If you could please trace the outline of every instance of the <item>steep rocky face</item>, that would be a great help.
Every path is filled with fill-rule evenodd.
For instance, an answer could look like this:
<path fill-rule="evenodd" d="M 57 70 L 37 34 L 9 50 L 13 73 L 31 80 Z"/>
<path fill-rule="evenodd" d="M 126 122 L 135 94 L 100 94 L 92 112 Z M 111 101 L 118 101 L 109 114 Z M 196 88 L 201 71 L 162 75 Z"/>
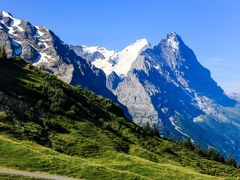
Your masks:
<path fill-rule="evenodd" d="M 226 154 L 233 154 L 238 159 L 240 158 L 239 153 L 240 149 L 239 140 L 240 135 L 239 131 L 240 115 L 239 106 L 236 101 L 225 95 L 223 91 L 211 77 L 210 72 L 199 63 L 191 49 L 187 47 L 179 36 L 175 33 L 171 33 L 156 46 L 147 49 L 138 56 L 133 63 L 130 70 L 125 78 L 118 84 L 117 88 L 113 91 L 117 96 L 120 102 L 128 107 L 130 113 L 137 124 L 144 124 L 149 121 L 152 126 L 157 127 L 162 135 L 176 139 L 189 137 L 194 141 L 200 143 L 205 146 L 212 146 L 217 148 Z"/>
<path fill-rule="evenodd" d="M 80 85 L 89 89 L 100 95 L 110 98 L 117 103 L 118 101 L 115 96 L 106 87 L 106 79 L 105 75 L 103 71 L 94 67 L 90 62 L 78 56 L 63 42 L 50 30 L 45 27 L 39 26 L 34 26 L 28 22 L 14 18 L 10 13 L 4 12 L 0 12 L 0 46 L 4 46 L 5 49 L 9 57 L 20 56 L 24 59 L 32 63 L 36 66 L 44 68 L 51 73 L 57 76 L 64 81 L 73 85 Z"/>
<path fill-rule="evenodd" d="M 107 60 L 104 58 L 91 59 L 91 61 L 97 63 L 101 62 L 98 67 L 103 69 L 107 77 L 107 87 L 117 96 L 119 101 L 127 107 L 135 123 L 142 125 L 148 122 L 153 126 L 157 127 L 162 135 L 170 138 L 179 139 L 188 137 L 206 147 L 211 146 L 217 148 L 227 155 L 232 153 L 236 159 L 240 159 L 239 153 L 240 151 L 239 139 L 240 135 L 240 108 L 236 101 L 228 97 L 211 77 L 210 71 L 200 64 L 192 50 L 184 44 L 180 36 L 175 33 L 171 33 L 156 46 L 152 46 L 144 40 L 137 41 L 123 50 L 120 54 L 124 54 L 118 60 L 114 58 L 116 53 Z M 92 49 L 91 54 L 89 50 L 84 52 L 92 55 L 96 52 L 103 54 L 101 51 Z"/>
<path fill-rule="evenodd" d="M 187 112 L 193 117 L 197 116 L 203 113 L 200 104 L 206 99 L 211 99 L 211 101 L 223 106 L 233 106 L 237 103 L 225 95 L 223 91 L 211 77 L 209 71 L 198 62 L 192 50 L 187 47 L 178 35 L 174 33 L 170 33 L 167 38 L 161 41 L 157 46 L 147 49 L 140 54 L 134 62 L 126 77 L 118 86 L 116 90 L 116 93 L 120 101 L 129 106 L 136 103 L 132 102 L 129 103 L 127 95 L 134 96 L 130 94 L 134 93 L 136 97 L 141 96 L 138 92 L 138 90 L 132 91 L 131 82 L 138 83 L 144 87 L 145 91 L 151 99 L 151 103 L 154 105 L 155 109 L 159 114 L 160 121 L 165 121 L 169 122 L 169 118 L 174 115 L 174 111 Z M 122 92 L 126 100 L 121 100 Z M 128 89 L 132 93 L 125 93 Z M 137 121 L 138 123 L 142 116 L 141 115 Z M 150 111 L 146 110 L 146 116 Z M 166 114 L 164 109 L 168 109 Z M 164 120 L 165 115 L 168 120 Z M 134 106 L 138 109 L 140 107 Z"/>
<path fill-rule="evenodd" d="M 124 79 L 119 76 L 113 71 L 110 75 L 107 76 L 107 84 L 106 84 L 108 89 L 112 90 L 110 91 L 115 91 L 118 86 L 120 82 L 123 82 L 121 81 Z"/>
<path fill-rule="evenodd" d="M 153 48 L 153 51 L 146 54 L 151 57 L 151 54 L 159 55 L 158 59 L 162 64 L 163 73 L 170 78 L 179 84 L 186 88 L 194 89 L 198 95 L 202 95 L 214 100 L 218 103 L 222 105 L 230 106 L 234 105 L 234 101 L 229 98 L 225 95 L 223 91 L 211 77 L 210 71 L 203 67 L 198 61 L 195 55 L 191 49 L 187 47 L 179 36 L 175 33 L 170 33 L 166 40 L 162 40 L 159 45 Z"/>

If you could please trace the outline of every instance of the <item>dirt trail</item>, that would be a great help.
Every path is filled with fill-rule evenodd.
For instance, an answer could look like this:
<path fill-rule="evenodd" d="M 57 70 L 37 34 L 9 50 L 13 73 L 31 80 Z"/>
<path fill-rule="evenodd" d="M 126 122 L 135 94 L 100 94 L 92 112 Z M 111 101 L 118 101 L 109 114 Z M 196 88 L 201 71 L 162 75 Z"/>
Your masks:
<path fill-rule="evenodd" d="M 31 172 L 25 171 L 16 170 L 8 169 L 0 169 L 0 174 L 18 175 L 23 176 L 37 178 L 43 179 L 54 180 L 80 180 L 78 179 L 72 178 L 61 176 L 56 175 L 44 174 Z"/>

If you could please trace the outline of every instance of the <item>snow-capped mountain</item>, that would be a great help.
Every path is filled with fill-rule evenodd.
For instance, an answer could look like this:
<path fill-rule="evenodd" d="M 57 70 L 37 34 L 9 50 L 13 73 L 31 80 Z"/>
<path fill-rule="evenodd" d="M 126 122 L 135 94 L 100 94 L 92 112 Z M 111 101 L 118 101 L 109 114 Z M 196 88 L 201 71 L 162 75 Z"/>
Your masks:
<path fill-rule="evenodd" d="M 95 46 L 70 46 L 75 52 L 75 53 L 84 58 L 90 61 L 97 67 L 103 70 L 107 76 L 114 72 L 119 76 L 126 76 L 127 73 L 130 69 L 132 64 L 137 57 L 140 53 L 141 52 L 151 46 L 146 39 L 140 39 L 125 48 L 121 51 L 120 52 L 116 52 L 113 50 L 109 50 L 103 47 Z"/>
<path fill-rule="evenodd" d="M 106 88 L 106 77 L 103 71 L 99 69 L 94 66 L 88 61 L 76 55 L 76 53 L 67 45 L 56 36 L 52 31 L 45 27 L 41 26 L 35 26 L 30 23 L 26 21 L 17 19 L 13 17 L 10 13 L 4 11 L 0 13 L 0 46 L 4 47 L 8 56 L 11 57 L 19 56 L 28 61 L 32 63 L 36 66 L 41 67 L 52 73 L 57 76 L 64 81 L 73 85 L 80 85 L 87 88 L 91 90 L 97 94 L 102 95 L 109 98 L 118 103 L 118 100 L 108 88 Z M 127 110 L 125 109 L 125 110 L 127 114 Z"/>
<path fill-rule="evenodd" d="M 20 56 L 24 59 L 32 63 L 36 66 L 43 67 L 50 72 L 56 75 L 64 81 L 73 85 L 80 85 L 86 87 L 95 92 L 109 97 L 114 98 L 104 84 L 106 80 L 106 78 L 102 70 L 97 69 L 87 61 L 78 56 L 63 42 L 50 30 L 45 27 L 39 26 L 34 26 L 28 22 L 23 20 L 16 19 L 9 13 L 3 11 L 0 14 L 0 46 L 4 46 L 5 49 L 9 57 Z"/>
<path fill-rule="evenodd" d="M 141 125 L 147 122 L 158 128 L 162 135 L 176 139 L 189 137 L 194 141 L 206 146 L 211 146 L 219 149 L 226 155 L 233 154 L 236 159 L 240 159 L 239 153 L 240 151 L 240 107 L 236 101 L 226 96 L 224 92 L 211 77 L 210 71 L 202 66 L 191 49 L 185 45 L 180 36 L 173 32 L 167 35 L 166 39 L 161 40 L 159 44 L 155 46 L 151 46 L 146 40 L 137 41 L 120 52 L 113 53 L 111 58 L 90 59 L 97 66 L 103 69 L 107 76 L 107 86 L 118 98 L 121 103 L 127 106 L 134 122 Z M 102 53 L 96 49 L 96 51 L 92 51 L 90 54 L 97 52 Z"/>
<path fill-rule="evenodd" d="M 74 50 L 76 54 L 85 59 L 91 62 L 93 62 L 99 60 L 103 60 L 107 59 L 107 60 L 111 58 L 115 53 L 115 51 L 106 49 L 106 48 L 99 46 L 77 46 L 69 45 L 70 48 Z"/>

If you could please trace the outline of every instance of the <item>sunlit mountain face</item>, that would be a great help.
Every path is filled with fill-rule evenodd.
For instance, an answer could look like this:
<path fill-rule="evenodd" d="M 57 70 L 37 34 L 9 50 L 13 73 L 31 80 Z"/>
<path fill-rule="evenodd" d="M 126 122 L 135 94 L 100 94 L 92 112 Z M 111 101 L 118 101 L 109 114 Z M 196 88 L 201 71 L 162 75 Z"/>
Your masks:
<path fill-rule="evenodd" d="M 153 126 L 157 127 L 162 136 L 169 137 L 174 139 L 191 138 L 193 142 L 197 142 L 207 147 L 214 147 L 221 150 L 225 154 L 234 154 L 238 159 L 239 146 L 239 123 L 240 115 L 238 102 L 232 98 L 228 97 L 212 78 L 210 71 L 201 65 L 194 53 L 183 41 L 177 33 L 173 32 L 167 35 L 166 39 L 161 40 L 158 45 L 152 46 L 146 39 L 139 40 L 130 45 L 119 52 L 108 50 L 104 47 L 81 46 L 75 47 L 71 47 L 78 55 L 88 59 L 96 66 L 104 71 L 107 77 L 107 86 L 117 97 L 119 101 L 127 107 L 135 123 L 142 125 L 149 123 Z"/>

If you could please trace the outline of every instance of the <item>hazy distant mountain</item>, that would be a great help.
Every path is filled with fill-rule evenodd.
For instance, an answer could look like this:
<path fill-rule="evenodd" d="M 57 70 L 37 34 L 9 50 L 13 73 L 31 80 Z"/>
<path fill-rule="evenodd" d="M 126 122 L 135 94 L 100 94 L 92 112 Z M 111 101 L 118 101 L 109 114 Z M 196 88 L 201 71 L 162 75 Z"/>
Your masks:
<path fill-rule="evenodd" d="M 227 94 L 230 95 L 228 96 L 238 101 L 240 101 L 240 93 L 233 93 L 235 92 Z"/>
<path fill-rule="evenodd" d="M 236 101 L 226 96 L 224 92 L 211 77 L 210 71 L 203 67 L 198 61 L 195 55 L 191 49 L 185 45 L 180 36 L 175 33 L 169 33 L 167 38 L 162 40 L 157 46 L 152 46 L 145 40 L 141 40 L 137 41 L 120 52 L 113 52 L 111 56 L 105 57 L 103 52 L 88 46 L 88 50 L 83 48 L 84 53 L 92 55 L 98 53 L 103 55 L 101 58 L 91 59 L 93 63 L 104 71 L 107 76 L 107 86 L 118 98 L 121 103 L 127 106 L 129 111 L 132 116 L 135 123 L 140 124 L 145 124 L 148 122 L 153 126 L 158 128 L 162 135 L 176 139 L 189 137 L 194 141 L 200 143 L 205 146 L 212 146 L 217 148 L 226 154 L 234 154 L 239 160 L 240 144 L 240 115 L 239 106 Z M 111 52 L 102 47 L 101 47 L 106 52 Z"/>

